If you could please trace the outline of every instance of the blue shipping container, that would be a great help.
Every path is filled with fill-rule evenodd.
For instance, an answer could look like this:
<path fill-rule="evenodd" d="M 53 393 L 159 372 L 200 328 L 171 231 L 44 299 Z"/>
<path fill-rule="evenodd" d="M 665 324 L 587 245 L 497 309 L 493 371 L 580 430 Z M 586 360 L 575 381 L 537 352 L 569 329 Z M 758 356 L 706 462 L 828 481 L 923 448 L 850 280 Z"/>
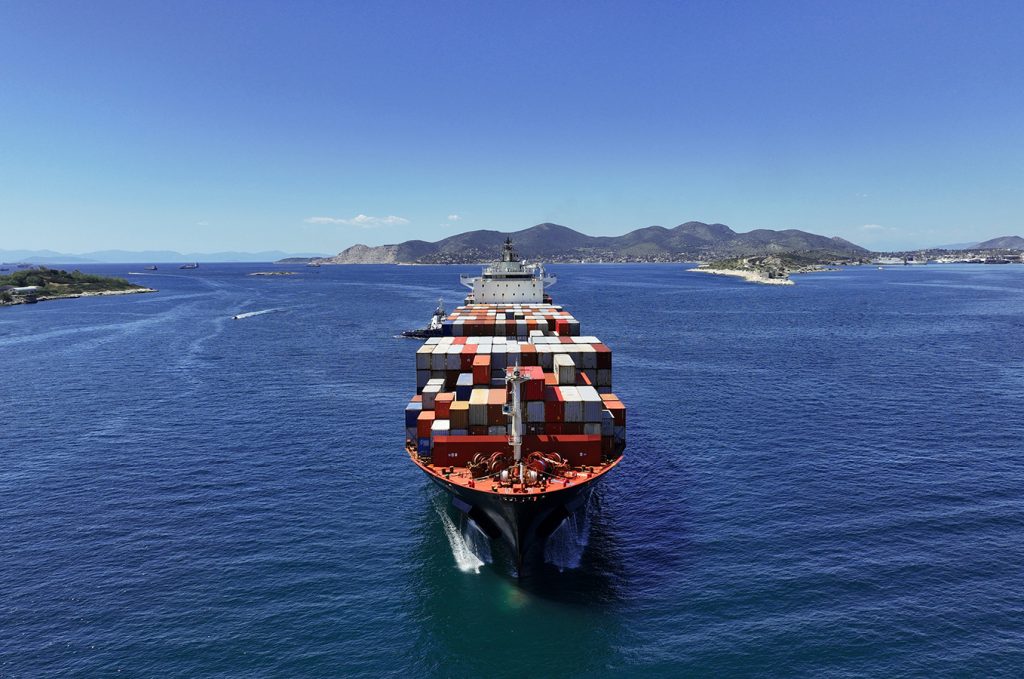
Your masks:
<path fill-rule="evenodd" d="M 422 402 L 411 402 L 406 406 L 405 413 L 405 426 L 408 428 L 417 426 L 417 419 L 422 409 Z"/>
<path fill-rule="evenodd" d="M 462 373 L 458 377 L 456 385 L 456 399 L 462 401 L 469 401 L 473 387 L 473 378 L 472 373 Z"/>

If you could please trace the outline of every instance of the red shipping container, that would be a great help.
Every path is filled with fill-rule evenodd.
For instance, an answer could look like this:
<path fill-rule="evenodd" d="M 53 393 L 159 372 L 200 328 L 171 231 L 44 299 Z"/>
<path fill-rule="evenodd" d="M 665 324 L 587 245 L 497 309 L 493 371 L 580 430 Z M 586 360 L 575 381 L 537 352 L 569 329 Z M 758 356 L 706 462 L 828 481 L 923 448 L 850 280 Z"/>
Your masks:
<path fill-rule="evenodd" d="M 562 425 L 562 430 L 565 435 L 582 435 L 584 432 L 584 424 L 580 422 L 564 422 Z"/>
<path fill-rule="evenodd" d="M 417 418 L 417 436 L 420 438 L 429 438 L 431 433 L 431 428 L 435 419 L 435 411 L 422 411 Z"/>
<path fill-rule="evenodd" d="M 411 402 L 422 402 L 422 394 L 416 394 L 411 400 Z"/>
<path fill-rule="evenodd" d="M 490 385 L 491 359 L 490 354 L 476 355 L 472 362 L 473 382 L 476 385 Z"/>
<path fill-rule="evenodd" d="M 488 424 L 494 426 L 507 424 L 507 417 L 501 412 L 506 400 L 505 388 L 491 388 L 488 394 L 487 412 Z"/>
<path fill-rule="evenodd" d="M 475 436 L 486 436 L 488 433 L 488 425 L 470 425 L 468 429 L 470 435 Z"/>
<path fill-rule="evenodd" d="M 562 423 L 558 422 L 546 422 L 545 425 L 546 433 L 554 435 L 555 434 L 564 434 Z"/>
<path fill-rule="evenodd" d="M 598 465 L 601 461 L 601 437 L 596 435 L 563 435 L 541 435 L 524 437 L 524 452 L 538 450 L 544 452 L 556 452 L 574 465 Z"/>
<path fill-rule="evenodd" d="M 538 365 L 536 346 L 529 344 L 525 344 L 520 347 L 520 355 L 521 365 L 530 366 L 534 366 Z"/>
<path fill-rule="evenodd" d="M 463 467 L 467 465 L 478 452 L 489 457 L 495 451 L 509 452 L 507 437 L 503 436 L 435 436 L 434 441 L 432 462 L 436 466 L 443 467 L 452 466 Z"/>
<path fill-rule="evenodd" d="M 558 336 L 569 336 L 570 332 L 568 321 L 561 319 L 556 319 L 554 324 L 555 326 L 555 330 Z"/>
<path fill-rule="evenodd" d="M 471 372 L 473 367 L 473 362 L 476 356 L 475 349 L 476 345 L 466 345 L 460 355 L 460 372 L 464 373 L 467 372 Z"/>
<path fill-rule="evenodd" d="M 528 401 L 539 401 L 544 399 L 544 373 L 542 368 L 538 366 L 520 366 L 520 374 L 529 378 L 527 382 L 523 383 L 521 391 L 521 400 Z M 513 368 L 506 368 L 506 374 L 510 375 Z"/>
<path fill-rule="evenodd" d="M 549 423 L 562 422 L 564 419 L 564 401 L 558 388 L 556 387 L 545 387 L 544 392 L 545 414 L 545 422 Z"/>
<path fill-rule="evenodd" d="M 451 402 L 455 400 L 455 394 L 450 392 L 444 392 L 438 394 L 435 399 L 435 411 L 436 419 L 448 419 L 450 415 Z"/>

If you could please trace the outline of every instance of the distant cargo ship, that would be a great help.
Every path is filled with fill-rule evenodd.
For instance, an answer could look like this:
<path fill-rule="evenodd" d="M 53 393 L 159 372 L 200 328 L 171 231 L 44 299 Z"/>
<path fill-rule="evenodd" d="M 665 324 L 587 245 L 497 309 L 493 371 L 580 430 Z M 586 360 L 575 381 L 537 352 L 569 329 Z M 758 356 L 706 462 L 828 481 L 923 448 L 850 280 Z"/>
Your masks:
<path fill-rule="evenodd" d="M 179 269 L 198 269 L 200 264 L 196 263 L 192 263 L 190 264 L 184 264 L 179 267 Z"/>
<path fill-rule="evenodd" d="M 545 289 L 556 282 L 540 265 L 528 265 L 517 257 L 510 240 L 505 240 L 500 261 L 485 268 L 481 276 L 463 276 L 461 282 L 472 290 L 463 304 L 444 319 L 441 336 L 428 339 L 416 353 L 417 394 L 406 408 L 406 447 L 412 461 L 452 497 L 452 503 L 490 537 L 503 539 L 510 546 L 520 576 L 530 554 L 543 554 L 543 544 L 568 516 L 584 510 L 594 484 L 620 462 L 625 445 L 626 410 L 612 391 L 611 350 L 593 336 L 581 336 L 579 322 L 552 301 Z"/>

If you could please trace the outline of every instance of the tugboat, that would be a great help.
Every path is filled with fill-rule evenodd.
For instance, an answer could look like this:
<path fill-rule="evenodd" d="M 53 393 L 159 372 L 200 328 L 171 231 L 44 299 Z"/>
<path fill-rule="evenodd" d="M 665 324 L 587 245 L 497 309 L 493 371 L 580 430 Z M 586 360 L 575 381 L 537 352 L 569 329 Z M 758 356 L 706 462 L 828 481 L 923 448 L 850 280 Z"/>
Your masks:
<path fill-rule="evenodd" d="M 403 331 L 400 336 L 407 338 L 424 339 L 432 337 L 439 337 L 442 335 L 443 323 L 446 317 L 446 312 L 443 305 L 443 300 L 439 299 L 438 304 L 427 327 L 426 328 Z"/>
<path fill-rule="evenodd" d="M 596 337 L 581 335 L 579 322 L 561 306 L 553 304 L 545 289 L 557 281 L 539 265 L 519 260 L 510 240 L 505 240 L 501 260 L 490 265 L 478 276 L 461 276 L 461 283 L 471 289 L 464 303 L 441 323 L 441 336 L 428 338 L 416 353 L 416 392 L 405 410 L 406 451 L 413 463 L 450 496 L 451 504 L 485 535 L 506 544 L 515 563 L 516 577 L 528 576 L 530 563 L 543 553 L 545 543 L 567 518 L 585 513 L 593 487 L 620 463 L 625 445 L 626 409 L 612 390 L 612 351 Z"/>
<path fill-rule="evenodd" d="M 195 263 L 188 264 L 184 264 L 179 267 L 179 269 L 185 269 L 189 270 L 193 269 L 197 269 L 199 268 L 199 264 L 194 262 Z"/>
<path fill-rule="evenodd" d="M 150 265 L 145 267 L 145 270 L 150 271 L 154 271 L 158 270 L 158 267 L 154 265 Z"/>

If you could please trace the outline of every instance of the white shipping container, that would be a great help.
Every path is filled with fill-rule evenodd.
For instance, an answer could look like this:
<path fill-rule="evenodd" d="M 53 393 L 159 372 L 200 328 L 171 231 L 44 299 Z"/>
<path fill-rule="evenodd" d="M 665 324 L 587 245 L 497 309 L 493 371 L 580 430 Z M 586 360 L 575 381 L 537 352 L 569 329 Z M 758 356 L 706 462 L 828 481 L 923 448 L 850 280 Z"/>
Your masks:
<path fill-rule="evenodd" d="M 581 398 L 578 387 L 568 386 L 559 387 L 564 403 L 564 422 L 584 422 L 584 402 Z"/>
<path fill-rule="evenodd" d="M 577 336 L 572 338 L 574 344 L 597 344 L 601 342 L 597 337 L 593 336 Z"/>
<path fill-rule="evenodd" d="M 471 394 L 469 402 L 469 426 L 480 426 L 487 425 L 487 406 L 489 389 L 485 388 L 474 388 Z"/>
<path fill-rule="evenodd" d="M 545 405 L 543 401 L 530 401 L 526 403 L 526 421 L 532 423 L 543 423 L 545 420 Z"/>
<path fill-rule="evenodd" d="M 437 394 L 441 392 L 442 387 L 433 383 L 435 380 L 431 380 L 423 390 L 422 395 L 423 410 L 435 410 L 435 401 Z"/>
<path fill-rule="evenodd" d="M 443 338 L 441 337 L 431 337 L 426 340 L 425 344 L 430 346 L 434 346 L 440 344 Z"/>
<path fill-rule="evenodd" d="M 469 434 L 468 429 L 451 429 L 448 435 L 455 436 L 468 436 Z"/>
<path fill-rule="evenodd" d="M 571 386 L 576 384 L 576 367 L 571 357 L 567 354 L 554 354 L 552 361 L 553 367 L 552 372 L 554 373 L 557 384 Z"/>
<path fill-rule="evenodd" d="M 431 426 L 431 436 L 442 435 L 447 435 L 450 430 L 450 420 L 446 419 L 435 419 Z"/>
<path fill-rule="evenodd" d="M 464 347 L 461 345 L 451 345 L 446 352 L 445 367 L 446 370 L 460 370 L 461 364 L 461 360 L 460 356 Z"/>
<path fill-rule="evenodd" d="M 599 394 L 595 388 L 591 386 L 578 387 L 578 392 L 582 401 L 584 402 L 584 422 L 600 423 L 601 419 L 601 413 L 603 409 L 603 402 Z"/>
<path fill-rule="evenodd" d="M 552 371 L 552 354 L 550 345 L 539 345 L 537 348 L 537 356 L 538 364 L 548 372 Z"/>
<path fill-rule="evenodd" d="M 417 370 L 430 370 L 430 356 L 432 355 L 434 348 L 432 345 L 423 345 L 416 351 L 416 366 Z"/>
<path fill-rule="evenodd" d="M 597 354 L 593 347 L 589 345 L 575 345 L 578 349 L 581 360 L 580 363 L 584 369 L 591 370 L 597 370 Z"/>
<path fill-rule="evenodd" d="M 445 345 L 436 345 L 431 355 L 430 364 L 431 370 L 442 371 L 446 369 L 446 357 L 448 347 Z"/>

